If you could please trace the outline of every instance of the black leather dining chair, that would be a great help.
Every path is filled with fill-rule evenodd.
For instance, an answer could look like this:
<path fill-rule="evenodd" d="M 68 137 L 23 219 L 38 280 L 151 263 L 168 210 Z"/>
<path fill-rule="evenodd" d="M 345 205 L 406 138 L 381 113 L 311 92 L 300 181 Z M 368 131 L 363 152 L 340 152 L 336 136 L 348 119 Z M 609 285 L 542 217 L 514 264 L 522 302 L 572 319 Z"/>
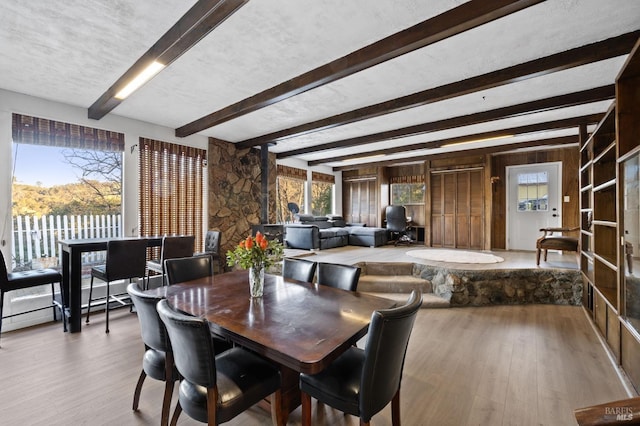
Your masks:
<path fill-rule="evenodd" d="M 284 258 L 283 263 L 282 276 L 285 278 L 308 282 L 313 282 L 316 270 L 317 264 L 316 262 L 304 259 L 288 258 Z"/>
<path fill-rule="evenodd" d="M 279 370 L 270 363 L 253 353 L 238 347 L 227 350 L 217 355 L 210 336 L 209 325 L 205 319 L 188 316 L 173 310 L 165 299 L 157 304 L 158 312 L 167 329 L 173 350 L 175 363 L 182 378 L 179 386 L 178 401 L 171 423 L 175 425 L 183 409 L 193 419 L 212 425 L 217 425 L 230 420 L 270 395 L 272 403 L 281 400 L 280 390 L 281 382 Z"/>
<path fill-rule="evenodd" d="M 41 269 L 8 273 L 5 260 L 1 250 L 0 252 L 0 334 L 2 329 L 2 321 L 3 319 L 51 308 L 53 309 L 53 319 L 56 320 L 56 313 L 59 309 L 61 315 L 64 331 L 67 331 L 62 288 L 60 290 L 60 300 L 55 299 L 55 283 L 62 283 L 62 277 L 60 273 L 53 269 Z M 39 286 L 51 284 L 52 299 L 51 304 L 26 311 L 3 316 L 4 297 L 6 293 L 17 290 Z"/>
<path fill-rule="evenodd" d="M 350 291 L 356 291 L 361 271 L 361 268 L 356 266 L 319 262 L 317 266 L 317 283 L 319 284 Z"/>
<path fill-rule="evenodd" d="M 133 410 L 137 412 L 143 384 L 147 376 L 157 380 L 165 382 L 165 387 L 161 412 L 161 425 L 166 426 L 169 420 L 170 407 L 174 385 L 179 376 L 173 360 L 173 355 L 168 335 L 165 327 L 158 314 L 156 307 L 161 298 L 143 293 L 137 284 L 131 283 L 127 288 L 127 292 L 135 306 L 140 326 L 141 335 L 145 348 L 142 363 L 142 369 L 135 388 L 133 400 Z"/>
<path fill-rule="evenodd" d="M 149 273 L 152 271 L 161 275 L 162 285 L 165 285 L 165 274 L 164 263 L 166 259 L 188 257 L 194 255 L 195 240 L 195 236 L 165 236 L 163 239 L 159 259 L 152 259 L 147 261 L 147 286 L 149 282 Z"/>
<path fill-rule="evenodd" d="M 218 273 L 221 273 L 225 271 L 225 263 L 226 259 L 223 253 L 221 253 L 221 246 L 222 232 L 214 230 L 208 230 L 205 237 L 205 242 L 204 251 L 212 256 L 214 267 L 215 272 L 215 265 L 219 266 L 218 267 Z"/>
<path fill-rule="evenodd" d="M 208 276 L 213 276 L 214 272 L 212 258 L 210 254 L 206 253 L 182 258 L 174 258 L 165 260 L 165 267 L 167 283 L 171 285 L 176 283 L 188 281 Z"/>
<path fill-rule="evenodd" d="M 369 425 L 371 418 L 391 402 L 393 426 L 400 426 L 400 388 L 403 369 L 409 339 L 418 310 L 422 303 L 422 294 L 414 289 L 405 305 L 396 308 L 374 311 L 371 317 L 367 340 L 364 350 L 354 346 L 348 349 L 320 373 L 314 375 L 300 374 L 300 383 L 302 406 L 302 425 L 311 425 L 311 397 L 347 414 L 359 417 L 361 425 Z"/>
<path fill-rule="evenodd" d="M 85 322 L 89 324 L 91 310 L 93 306 L 104 304 L 106 317 L 105 332 L 109 334 L 109 321 L 110 303 L 115 302 L 126 307 L 130 305 L 128 294 L 122 292 L 115 294 L 111 294 L 110 290 L 112 282 L 118 280 L 140 278 L 144 281 L 145 273 L 147 241 L 143 239 L 125 240 L 111 240 L 107 243 L 106 260 L 104 264 L 94 266 L 91 270 L 91 277 L 88 302 L 87 307 L 87 313 Z M 94 277 L 106 282 L 106 296 L 93 298 Z"/>

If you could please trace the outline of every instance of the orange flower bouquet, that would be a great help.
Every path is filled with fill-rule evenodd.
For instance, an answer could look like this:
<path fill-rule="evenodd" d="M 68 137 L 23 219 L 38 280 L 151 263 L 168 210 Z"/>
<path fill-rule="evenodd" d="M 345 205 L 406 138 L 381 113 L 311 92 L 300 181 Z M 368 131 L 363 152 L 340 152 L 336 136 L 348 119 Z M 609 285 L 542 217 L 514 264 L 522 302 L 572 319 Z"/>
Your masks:
<path fill-rule="evenodd" d="M 257 232 L 255 237 L 248 236 L 246 239 L 241 241 L 233 251 L 229 250 L 226 255 L 228 266 L 238 265 L 244 269 L 249 269 L 250 288 L 252 297 L 258 297 L 262 296 L 264 277 L 264 270 L 282 259 L 284 250 L 283 245 L 276 240 L 269 240 L 263 236 L 260 232 Z"/>

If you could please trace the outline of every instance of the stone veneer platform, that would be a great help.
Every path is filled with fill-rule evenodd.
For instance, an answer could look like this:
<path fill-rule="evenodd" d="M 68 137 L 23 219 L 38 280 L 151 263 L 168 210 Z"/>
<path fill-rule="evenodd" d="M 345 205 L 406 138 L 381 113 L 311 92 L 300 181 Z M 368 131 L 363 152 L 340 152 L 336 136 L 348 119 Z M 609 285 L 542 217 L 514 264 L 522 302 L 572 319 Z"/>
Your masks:
<path fill-rule="evenodd" d="M 414 264 L 414 274 L 431 282 L 433 293 L 449 301 L 451 306 L 478 306 L 508 304 L 546 304 L 581 305 L 583 286 L 582 278 L 578 270 L 558 269 L 493 269 L 471 270 L 446 268 L 421 264 Z"/>
<path fill-rule="evenodd" d="M 534 304 L 582 305 L 583 282 L 579 270 L 566 267 L 518 267 L 511 269 L 502 267 L 489 269 L 485 264 L 483 268 L 465 269 L 465 265 L 451 265 L 439 266 L 407 261 L 357 261 L 352 264 L 363 267 L 358 290 L 401 301 L 405 300 L 412 288 L 419 286 L 430 299 L 432 307 L 445 307 Z M 326 253 L 319 261 L 342 263 L 334 257 L 346 257 L 338 249 L 332 254 Z M 317 253 L 306 251 L 287 253 L 292 257 L 318 256 Z M 371 251 L 380 249 L 361 249 L 368 253 L 361 257 L 370 256 Z M 394 282 L 401 282 L 401 286 L 394 286 Z"/>

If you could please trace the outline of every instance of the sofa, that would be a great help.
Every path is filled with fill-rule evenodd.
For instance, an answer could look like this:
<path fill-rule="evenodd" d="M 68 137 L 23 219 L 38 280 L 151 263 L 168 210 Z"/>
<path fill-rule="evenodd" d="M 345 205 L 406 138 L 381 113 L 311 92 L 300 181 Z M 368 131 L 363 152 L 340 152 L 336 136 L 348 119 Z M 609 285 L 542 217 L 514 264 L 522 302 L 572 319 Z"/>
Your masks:
<path fill-rule="evenodd" d="M 342 216 L 318 216 L 299 214 L 296 217 L 297 222 L 285 225 L 285 246 L 291 248 L 313 250 L 320 250 L 351 245 L 376 247 L 387 244 L 388 240 L 387 230 L 384 228 L 368 227 L 364 224 L 358 223 L 347 224 Z"/>

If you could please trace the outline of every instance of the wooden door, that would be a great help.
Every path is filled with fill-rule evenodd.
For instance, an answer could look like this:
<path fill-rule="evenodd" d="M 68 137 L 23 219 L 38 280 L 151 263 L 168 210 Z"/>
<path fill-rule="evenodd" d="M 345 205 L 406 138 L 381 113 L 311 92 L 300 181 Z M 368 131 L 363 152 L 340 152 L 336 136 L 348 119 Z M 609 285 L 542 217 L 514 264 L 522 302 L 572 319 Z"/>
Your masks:
<path fill-rule="evenodd" d="M 483 172 L 480 168 L 459 171 L 431 172 L 431 246 L 436 247 L 483 249 L 484 243 L 484 195 Z"/>
<path fill-rule="evenodd" d="M 368 179 L 364 180 L 343 181 L 343 204 L 345 220 L 350 223 L 364 223 L 368 226 L 377 226 L 378 220 L 378 211 L 377 207 L 378 201 L 377 184 L 375 179 Z"/>

